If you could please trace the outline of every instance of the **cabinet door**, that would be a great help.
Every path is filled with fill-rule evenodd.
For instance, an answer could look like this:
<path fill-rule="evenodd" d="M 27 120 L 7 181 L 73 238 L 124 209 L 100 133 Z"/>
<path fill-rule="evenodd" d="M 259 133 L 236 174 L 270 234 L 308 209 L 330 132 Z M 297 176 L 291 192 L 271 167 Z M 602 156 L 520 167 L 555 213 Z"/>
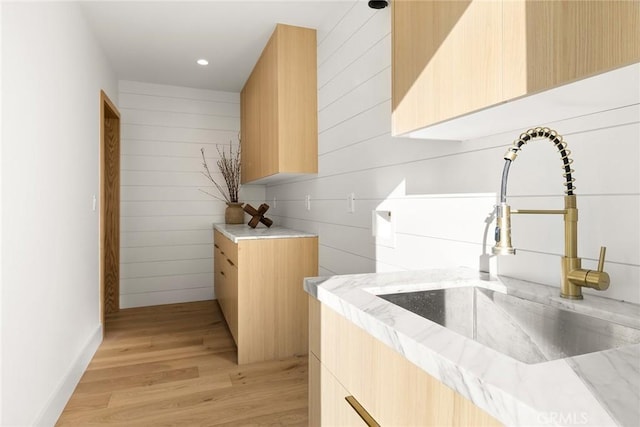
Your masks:
<path fill-rule="evenodd" d="M 275 31 L 265 48 L 257 66 L 258 72 L 258 83 L 260 122 L 259 126 L 260 134 L 260 149 L 259 147 L 260 158 L 259 177 L 266 177 L 278 173 L 279 169 L 278 158 L 279 149 L 278 106 L 279 87 L 278 76 L 278 40 L 279 32 Z"/>
<path fill-rule="evenodd" d="M 502 42 L 502 6 L 500 1 L 433 1 L 395 0 L 391 3 L 393 8 L 392 41 L 393 46 L 392 69 L 393 73 L 392 84 L 393 91 L 392 134 L 398 135 L 497 103 L 501 100 Z"/>
<path fill-rule="evenodd" d="M 318 134 L 317 119 L 317 77 L 316 30 L 279 24 L 277 29 L 279 40 L 278 71 L 277 75 L 278 81 L 278 134 L 279 142 L 278 159 L 280 170 L 289 173 L 317 173 L 317 162 L 318 158 L 317 145 Z"/>
<path fill-rule="evenodd" d="M 317 90 L 316 31 L 311 29 L 278 24 L 255 66 L 241 93 L 241 122 L 243 141 L 242 184 L 282 173 L 317 173 Z"/>
<path fill-rule="evenodd" d="M 241 93 L 241 179 L 242 183 L 248 182 L 257 178 L 260 173 L 259 167 L 260 161 L 259 145 L 260 131 L 259 127 L 260 117 L 259 95 L 257 91 L 256 76 L 255 70 L 250 76 Z"/>
<path fill-rule="evenodd" d="M 309 238 L 255 239 L 240 240 L 238 253 L 239 283 L 238 291 L 239 317 L 238 333 L 241 341 L 238 347 L 238 363 L 241 364 L 274 359 L 308 353 L 308 312 L 307 295 L 302 287 L 303 278 L 317 276 L 318 249 L 316 237 Z"/>
<path fill-rule="evenodd" d="M 392 74 L 392 134 L 400 135 L 527 95 L 533 94 L 640 61 L 640 1 L 608 1 L 474 0 L 454 1 L 420 0 L 394 0 L 392 26 L 393 47 Z"/>
<path fill-rule="evenodd" d="M 277 94 L 278 90 L 277 71 L 277 32 L 275 32 L 265 47 L 242 91 L 241 96 L 242 172 L 241 179 L 243 184 L 278 173 L 278 134 L 277 119 L 278 115 Z"/>
<path fill-rule="evenodd" d="M 609 70 L 640 61 L 640 1 L 536 1 L 528 0 L 517 2 L 526 7 L 524 11 L 526 34 L 526 72 L 527 92 L 531 93 L 550 88 Z M 506 58 L 505 73 L 509 72 L 510 58 Z M 505 19 L 511 18 L 505 14 Z"/>

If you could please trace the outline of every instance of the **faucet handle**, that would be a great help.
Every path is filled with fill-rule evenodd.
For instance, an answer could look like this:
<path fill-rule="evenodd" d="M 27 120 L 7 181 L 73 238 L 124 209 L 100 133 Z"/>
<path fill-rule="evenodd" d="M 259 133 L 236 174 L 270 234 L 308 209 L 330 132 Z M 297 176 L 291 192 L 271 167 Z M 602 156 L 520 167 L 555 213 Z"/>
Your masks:
<path fill-rule="evenodd" d="M 600 250 L 600 253 L 597 270 L 576 269 L 569 272 L 568 277 L 569 281 L 574 284 L 580 286 L 592 288 L 598 290 L 605 290 L 609 288 L 610 282 L 610 278 L 608 273 L 604 271 L 604 264 L 606 251 L 606 247 L 602 246 Z"/>
<path fill-rule="evenodd" d="M 606 248 L 605 246 L 601 246 L 597 270 L 599 272 L 603 272 L 604 270 L 604 265 L 606 252 Z"/>

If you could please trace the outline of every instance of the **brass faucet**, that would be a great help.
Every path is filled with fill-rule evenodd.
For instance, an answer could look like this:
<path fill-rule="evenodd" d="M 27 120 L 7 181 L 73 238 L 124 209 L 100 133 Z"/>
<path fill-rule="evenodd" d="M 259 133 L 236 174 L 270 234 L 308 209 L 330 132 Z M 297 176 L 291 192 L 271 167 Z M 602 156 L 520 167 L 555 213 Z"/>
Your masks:
<path fill-rule="evenodd" d="M 601 246 L 599 261 L 597 270 L 589 270 L 581 268 L 581 260 L 577 255 L 577 229 L 578 213 L 576 197 L 573 193 L 575 179 L 571 176 L 574 171 L 571 167 L 573 161 L 569 158 L 570 152 L 562 137 L 552 130 L 539 127 L 527 131 L 518 138 L 508 150 L 504 157 L 506 162 L 503 170 L 500 203 L 496 208 L 496 224 L 495 237 L 496 243 L 492 250 L 495 255 L 512 255 L 516 252 L 511 243 L 511 230 L 510 219 L 512 214 L 562 214 L 564 221 L 564 255 L 561 259 L 561 297 L 571 299 L 583 299 L 581 287 L 587 287 L 599 290 L 605 290 L 609 287 L 610 281 L 609 275 L 603 270 L 606 248 Z M 524 144 L 537 137 L 544 137 L 552 141 L 561 154 L 563 164 L 565 184 L 564 210 L 512 210 L 506 202 L 506 190 L 509 168 Z"/>

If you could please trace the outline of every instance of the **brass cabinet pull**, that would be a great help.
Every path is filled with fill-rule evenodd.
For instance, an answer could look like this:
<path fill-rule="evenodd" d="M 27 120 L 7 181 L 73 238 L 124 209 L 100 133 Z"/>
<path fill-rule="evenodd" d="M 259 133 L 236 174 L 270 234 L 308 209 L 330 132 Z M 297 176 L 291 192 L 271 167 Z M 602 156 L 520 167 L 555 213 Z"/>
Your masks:
<path fill-rule="evenodd" d="M 226 258 L 226 260 L 230 265 L 235 266 L 235 265 L 230 259 Z"/>
<path fill-rule="evenodd" d="M 375 420 L 353 396 L 346 396 L 345 399 L 349 404 L 356 412 L 369 427 L 381 427 Z"/>

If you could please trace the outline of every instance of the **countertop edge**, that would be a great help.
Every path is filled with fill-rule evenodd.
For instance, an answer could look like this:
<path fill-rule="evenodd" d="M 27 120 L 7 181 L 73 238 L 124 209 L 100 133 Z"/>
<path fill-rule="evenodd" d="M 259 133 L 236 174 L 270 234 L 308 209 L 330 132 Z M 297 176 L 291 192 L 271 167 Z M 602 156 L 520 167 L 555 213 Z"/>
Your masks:
<path fill-rule="evenodd" d="M 317 234 L 310 233 L 278 226 L 273 226 L 269 228 L 265 227 L 260 227 L 252 228 L 245 224 L 239 224 L 235 225 L 227 224 L 219 224 L 213 223 L 213 229 L 218 231 L 235 244 L 242 240 L 282 239 L 299 238 L 309 238 L 318 237 Z"/>

